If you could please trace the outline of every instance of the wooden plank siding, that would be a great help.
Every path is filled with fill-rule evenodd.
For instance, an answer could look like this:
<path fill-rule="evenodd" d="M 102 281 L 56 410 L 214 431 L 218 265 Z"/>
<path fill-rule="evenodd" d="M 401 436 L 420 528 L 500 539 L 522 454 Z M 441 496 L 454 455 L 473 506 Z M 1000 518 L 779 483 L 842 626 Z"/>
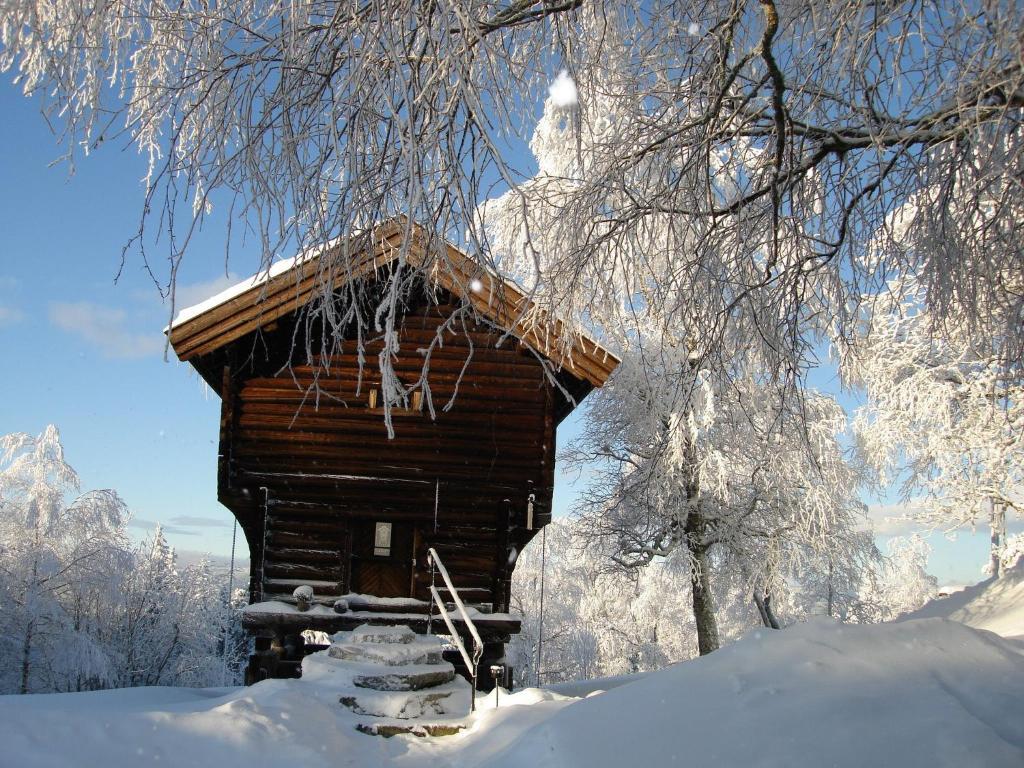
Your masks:
<path fill-rule="evenodd" d="M 432 420 L 425 402 L 420 410 L 396 408 L 391 412 L 396 436 L 389 440 L 382 408 L 370 406 L 370 391 L 382 389 L 375 361 L 382 342 L 367 343 L 361 375 L 356 354 L 343 354 L 276 371 L 225 365 L 222 398 L 219 498 L 239 517 L 251 549 L 253 600 L 287 596 L 298 583 L 311 583 L 322 597 L 378 588 L 394 592 L 409 584 L 407 596 L 428 599 L 427 547 L 436 547 L 459 590 L 466 590 L 468 601 L 507 611 L 512 569 L 508 554 L 520 550 L 551 515 L 557 394 L 537 356 L 518 341 L 485 323 L 447 335 L 431 355 L 427 379 L 437 416 Z M 459 308 L 453 302 L 410 310 L 403 318 L 394 368 L 406 386 L 417 382 L 423 367 L 423 350 L 435 339 L 438 324 Z M 370 568 L 365 538 L 375 521 L 392 522 L 395 542 L 411 541 L 412 563 L 405 583 L 397 572 Z M 533 530 L 526 529 L 528 503 L 533 494 Z M 458 389 L 451 410 L 443 409 Z"/>

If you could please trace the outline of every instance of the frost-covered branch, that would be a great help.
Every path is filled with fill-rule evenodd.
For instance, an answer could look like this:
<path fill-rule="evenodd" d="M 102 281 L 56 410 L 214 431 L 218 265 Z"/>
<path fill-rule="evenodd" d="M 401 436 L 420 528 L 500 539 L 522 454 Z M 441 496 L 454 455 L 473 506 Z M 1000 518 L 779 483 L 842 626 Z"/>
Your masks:
<path fill-rule="evenodd" d="M 973 334 L 968 323 L 947 322 L 943 334 L 937 335 L 934 322 L 924 305 L 916 282 L 894 283 L 891 294 L 874 300 L 858 346 L 850 349 L 843 363 L 850 382 L 864 386 L 869 400 L 854 420 L 860 450 L 874 468 L 881 483 L 899 480 L 905 501 L 914 501 L 915 514 L 923 525 L 948 531 L 993 519 L 999 510 L 1024 513 L 1024 393 L 1021 383 L 1019 361 L 1008 363 L 999 352 L 999 340 Z"/>
<path fill-rule="evenodd" d="M 850 338 L 861 296 L 874 293 L 895 276 L 917 274 L 926 290 L 922 299 L 939 326 L 957 310 L 974 331 L 998 339 L 1003 360 L 1021 359 L 1021 312 L 1021 119 L 1024 97 L 1019 10 L 1013 3 L 811 2 L 804 0 L 623 3 L 447 1 L 438 3 L 248 0 L 218 5 L 127 0 L 98 4 L 16 0 L 0 8 L 0 69 L 12 70 L 24 91 L 43 95 L 52 124 L 70 158 L 131 142 L 148 160 L 147 188 L 136 244 L 169 293 L 196 230 L 218 205 L 265 267 L 282 251 L 319 245 L 400 213 L 470 248 L 491 265 L 516 270 L 541 301 L 526 323 L 547 323 L 555 314 L 585 324 L 628 295 L 663 304 L 704 338 L 741 338 L 779 378 L 798 375 L 810 357 L 809 331 Z M 316 311 L 328 329 L 385 329 L 377 310 L 393 315 L 396 305 L 370 302 L 356 289 L 331 298 L 332 279 L 350 270 L 361 242 L 323 262 Z M 549 82 L 564 68 L 574 97 L 549 103 L 532 145 L 538 168 L 518 163 L 519 138 L 529 133 Z M 151 252 L 155 230 L 166 232 L 166 269 Z"/>

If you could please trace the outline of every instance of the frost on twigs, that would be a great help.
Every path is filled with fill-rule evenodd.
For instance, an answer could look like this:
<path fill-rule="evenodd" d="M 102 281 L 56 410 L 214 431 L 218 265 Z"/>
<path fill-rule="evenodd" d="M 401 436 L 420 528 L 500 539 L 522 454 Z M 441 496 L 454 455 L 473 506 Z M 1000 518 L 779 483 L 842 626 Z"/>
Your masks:
<path fill-rule="evenodd" d="M 59 0 L 0 4 L 0 70 L 15 70 L 25 91 L 41 94 L 69 153 L 129 138 L 150 161 L 138 243 L 147 243 L 147 225 L 167 226 L 170 270 L 175 274 L 212 202 L 224 199 L 265 269 L 277 255 L 357 233 L 401 213 L 458 243 L 496 266 L 515 268 L 549 317 L 556 310 L 570 323 L 601 322 L 607 309 L 629 296 L 683 314 L 716 346 L 737 335 L 773 377 L 792 377 L 812 363 L 818 334 L 849 341 L 860 319 L 859 304 L 893 277 L 919 276 L 925 306 L 940 322 L 960 314 L 974 334 L 996 339 L 1004 361 L 1024 358 L 1020 179 L 1024 170 L 1021 112 L 1024 107 L 1024 41 L 1014 3 L 917 3 L 856 0 L 700 4 L 699 30 L 674 1 L 494 4 L 467 0 L 438 4 L 401 0 L 349 14 L 330 4 L 245 0 L 228 3 L 87 3 Z M 357 250 L 339 252 L 321 274 L 313 309 L 334 328 L 345 317 L 383 333 L 382 315 L 350 294 L 331 297 L 337 274 L 352 269 Z M 544 116 L 532 143 L 539 173 L 528 178 L 509 161 L 545 98 Z M 478 207 L 486 201 L 486 225 L 473 227 Z M 906 214 L 898 234 L 892 219 L 896 209 Z M 550 76 L 568 60 L 572 75 Z M 391 301 L 381 311 L 393 317 L 399 308 Z"/>
<path fill-rule="evenodd" d="M 1020 177 L 1024 174 L 1022 37 L 1015 3 L 916 3 L 855 0 L 700 4 L 698 36 L 676 2 L 498 3 L 458 0 L 440 5 L 404 0 L 341 13 L 336 5 L 265 0 L 222 3 L 86 3 L 58 0 L 0 4 L 0 70 L 16 70 L 25 90 L 42 94 L 68 151 L 129 138 L 151 162 L 137 243 L 146 243 L 146 225 L 169 229 L 170 269 L 175 273 L 212 201 L 224 200 L 265 269 L 277 254 L 331 242 L 402 213 L 517 276 L 539 307 L 531 322 L 561 314 L 568 326 L 605 323 L 633 299 L 680 315 L 715 349 L 738 341 L 772 378 L 794 380 L 812 364 L 821 335 L 849 342 L 861 318 L 859 305 L 895 277 L 920 275 L 924 306 L 941 322 L 960 315 L 975 336 L 993 338 L 1004 361 L 1024 358 Z M 330 279 L 351 270 L 359 251 L 343 249 L 325 264 L 311 307 L 332 331 L 352 321 L 366 332 L 385 333 L 400 304 L 368 305 Z M 528 177 L 509 161 L 544 101 L 544 115 L 530 144 L 539 172 Z M 571 76 L 550 77 L 564 61 L 571 61 Z"/>
<path fill-rule="evenodd" d="M 1003 359 L 1000 339 L 976 335 L 964 314 L 940 324 L 926 306 L 920 282 L 911 279 L 891 282 L 888 293 L 872 299 L 856 344 L 846 350 L 842 369 L 850 382 L 864 387 L 869 398 L 854 420 L 858 449 L 882 485 L 898 481 L 905 501 L 914 498 L 913 515 L 923 527 L 951 531 L 980 522 L 993 528 L 992 567 L 998 572 L 1006 537 L 1006 516 L 1024 514 L 1024 404 L 1018 364 Z"/>

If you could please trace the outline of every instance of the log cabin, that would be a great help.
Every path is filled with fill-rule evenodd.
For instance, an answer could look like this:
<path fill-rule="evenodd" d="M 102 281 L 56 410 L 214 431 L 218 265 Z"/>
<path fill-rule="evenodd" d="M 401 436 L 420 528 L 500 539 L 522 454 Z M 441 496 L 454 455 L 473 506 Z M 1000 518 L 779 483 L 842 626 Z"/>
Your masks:
<path fill-rule="evenodd" d="M 520 628 L 520 618 L 509 614 L 511 579 L 517 555 L 551 518 L 557 426 L 594 387 L 600 387 L 620 361 L 586 334 L 561 339 L 558 319 L 542 325 L 524 322 L 533 306 L 521 290 L 448 243 L 431 240 L 419 226 L 400 218 L 374 228 L 348 259 L 354 267 L 334 277 L 322 256 L 340 243 L 296 257 L 179 314 L 167 332 L 177 357 L 190 363 L 221 399 L 218 498 L 236 518 L 250 551 L 250 604 L 244 613 L 244 624 L 256 638 L 245 681 L 300 674 L 304 630 L 339 631 L 363 624 L 405 624 L 422 633 L 434 628 L 430 588 L 438 582 L 426 555 L 432 547 L 443 562 L 484 643 L 482 665 L 502 660 L 505 644 Z M 354 326 L 338 347 L 321 346 L 322 326 L 311 313 L 318 296 L 343 290 L 359 279 L 365 289 L 386 285 L 397 269 L 410 270 L 417 289 L 406 293 L 396 326 L 391 360 L 404 394 L 387 403 L 377 358 L 386 343 L 383 334 L 364 333 L 359 351 Z M 298 586 L 314 589 L 311 603 L 293 596 Z M 467 629 L 456 617 L 455 628 L 461 635 Z"/>

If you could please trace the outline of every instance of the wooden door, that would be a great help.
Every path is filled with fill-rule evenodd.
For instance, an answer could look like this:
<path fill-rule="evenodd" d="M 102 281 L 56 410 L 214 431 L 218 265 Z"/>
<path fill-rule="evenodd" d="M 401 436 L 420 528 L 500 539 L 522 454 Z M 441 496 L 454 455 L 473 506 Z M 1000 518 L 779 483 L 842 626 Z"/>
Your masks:
<path fill-rule="evenodd" d="M 352 591 L 379 597 L 411 597 L 414 529 L 410 523 L 398 521 L 380 520 L 359 521 L 353 531 L 352 564 Z"/>

